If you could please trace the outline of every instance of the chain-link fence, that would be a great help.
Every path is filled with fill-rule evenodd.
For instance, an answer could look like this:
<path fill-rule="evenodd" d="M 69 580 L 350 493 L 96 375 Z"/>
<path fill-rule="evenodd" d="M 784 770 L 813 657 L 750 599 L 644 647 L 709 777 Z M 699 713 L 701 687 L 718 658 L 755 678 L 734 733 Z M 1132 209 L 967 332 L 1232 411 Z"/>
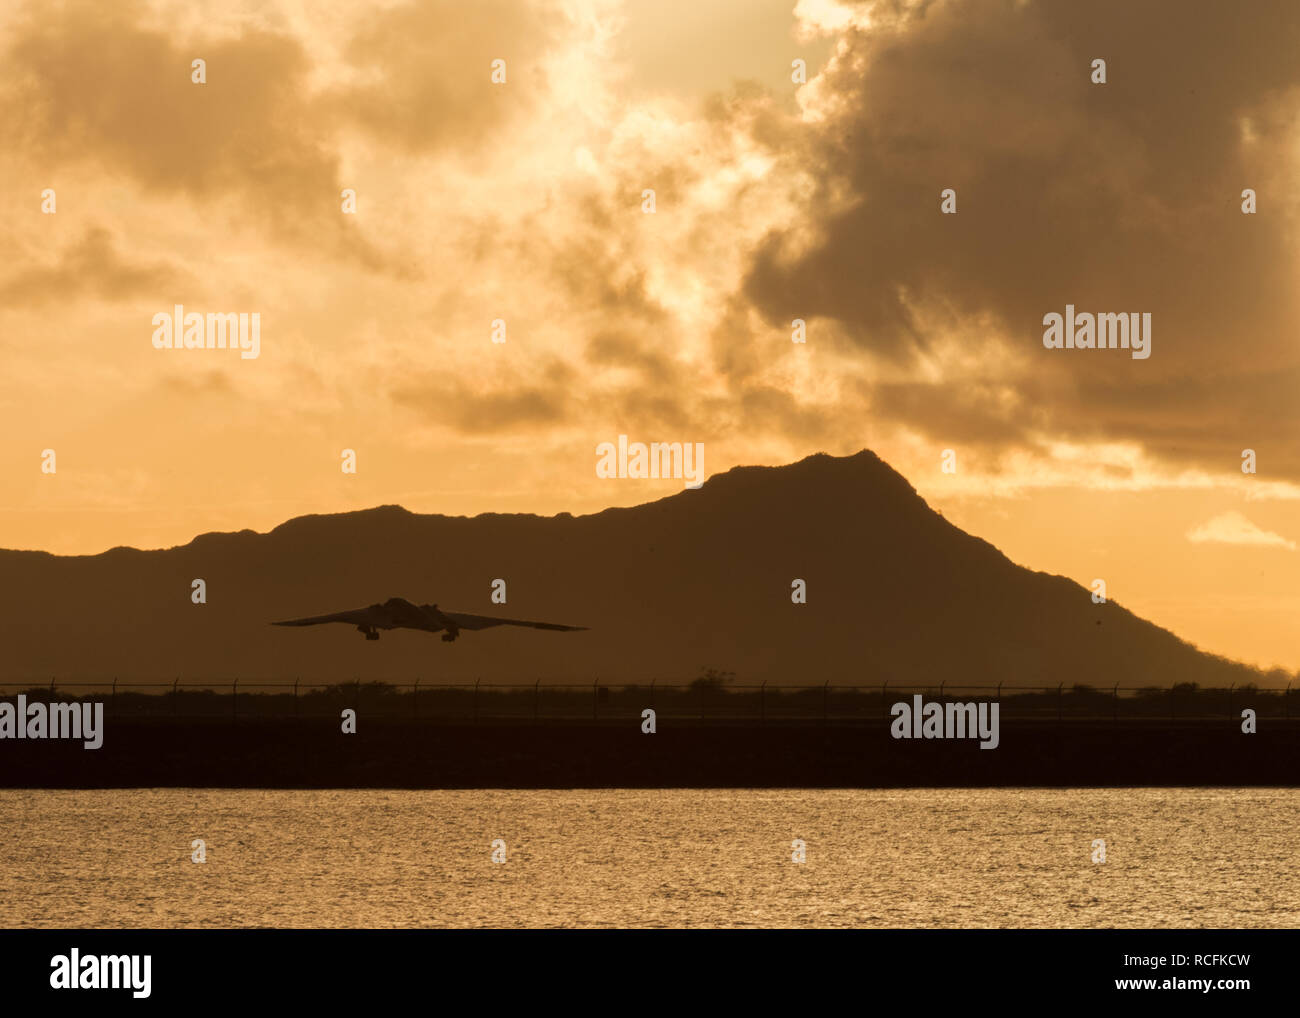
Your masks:
<path fill-rule="evenodd" d="M 1209 689 L 1186 683 L 1171 688 L 1073 685 L 916 685 L 886 681 L 871 684 L 747 685 L 698 680 L 688 683 L 476 683 L 388 682 L 315 683 L 302 681 L 181 682 L 166 683 L 114 681 L 0 684 L 0 699 L 14 703 L 20 693 L 30 702 L 99 701 L 111 718 L 238 718 L 336 717 L 348 707 L 366 715 L 450 722 L 505 721 L 523 722 L 627 720 L 650 707 L 660 719 L 753 723 L 860 722 L 889 718 L 892 705 L 919 695 L 927 702 L 997 701 L 1002 720 L 1072 721 L 1183 720 L 1239 717 L 1244 708 L 1254 709 L 1258 718 L 1300 718 L 1300 702 L 1293 702 L 1291 688 L 1230 687 Z"/>

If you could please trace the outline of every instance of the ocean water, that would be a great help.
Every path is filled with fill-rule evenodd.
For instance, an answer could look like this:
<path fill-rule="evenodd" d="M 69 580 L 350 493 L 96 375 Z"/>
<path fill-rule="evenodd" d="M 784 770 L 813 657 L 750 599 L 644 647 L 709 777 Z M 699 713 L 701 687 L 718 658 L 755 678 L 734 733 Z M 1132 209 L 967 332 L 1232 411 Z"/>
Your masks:
<path fill-rule="evenodd" d="M 372 791 L 156 789 L 95 791 L 0 791 L 0 926 L 6 927 L 972 927 L 1300 927 L 1300 789 L 1197 789 Z M 205 840 L 207 862 L 191 862 L 191 842 Z M 1094 839 L 1105 839 L 1106 862 L 1093 863 Z M 793 840 L 805 842 L 806 863 L 792 862 Z M 505 863 L 491 861 L 495 839 L 505 841 Z"/>

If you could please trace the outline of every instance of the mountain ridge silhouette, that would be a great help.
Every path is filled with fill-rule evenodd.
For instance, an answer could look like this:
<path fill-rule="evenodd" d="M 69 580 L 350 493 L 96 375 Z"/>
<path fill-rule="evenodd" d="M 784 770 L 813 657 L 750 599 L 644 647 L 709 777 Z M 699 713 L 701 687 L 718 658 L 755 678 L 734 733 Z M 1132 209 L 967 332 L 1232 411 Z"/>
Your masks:
<path fill-rule="evenodd" d="M 876 685 L 880 684 L 1166 686 L 1182 682 L 1227 686 L 1261 681 L 1260 670 L 1204 652 L 1115 603 L 1093 605 L 1089 591 L 1070 579 L 1017 566 L 993 545 L 956 527 L 930 508 L 907 480 L 871 451 L 840 457 L 819 453 L 782 466 L 741 466 L 709 478 L 701 488 L 581 516 L 485 513 L 473 517 L 417 514 L 396 505 L 291 518 L 268 531 L 208 532 L 168 549 L 114 548 L 94 556 L 56 556 L 45 552 L 0 551 L 0 612 L 7 651 L 3 681 L 273 681 L 443 681 L 631 683 L 689 681 L 706 668 L 735 672 L 737 683 Z M 360 607 L 396 596 L 457 611 L 538 619 L 592 627 L 584 633 L 489 630 L 449 645 L 414 631 L 394 631 L 371 643 L 344 624 L 288 631 L 270 627 L 270 620 Z M 191 580 L 207 583 L 207 604 L 190 603 Z M 791 582 L 807 582 L 808 604 L 791 603 Z M 506 580 L 507 603 L 489 600 L 494 579 Z"/>

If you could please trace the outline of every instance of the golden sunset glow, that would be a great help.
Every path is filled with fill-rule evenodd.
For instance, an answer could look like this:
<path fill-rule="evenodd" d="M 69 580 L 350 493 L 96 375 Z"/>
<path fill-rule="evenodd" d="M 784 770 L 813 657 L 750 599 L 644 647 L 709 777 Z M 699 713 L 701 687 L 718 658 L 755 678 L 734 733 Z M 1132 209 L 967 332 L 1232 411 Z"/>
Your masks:
<path fill-rule="evenodd" d="M 679 492 L 681 481 L 598 478 L 596 446 L 618 439 L 703 444 L 704 473 L 872 448 L 951 521 L 1029 568 L 1107 584 L 1117 601 L 1206 650 L 1265 667 L 1300 668 L 1300 247 L 1300 60 L 1228 4 L 1213 8 L 1152 51 L 1143 5 L 994 3 L 851 4 L 828 0 L 407 3 L 0 3 L 0 190 L 7 226 L 0 234 L 0 546 L 72 554 L 179 545 L 206 531 L 268 530 L 292 517 L 397 503 L 418 513 L 587 513 Z M 1044 348 L 1043 316 L 1066 306 L 1152 314 L 1152 354 Z M 260 315 L 259 356 L 218 349 L 155 349 L 153 317 L 173 309 Z M 1087 62 L 1104 51 L 1111 75 L 1101 98 L 1088 91 Z M 956 189 L 957 215 L 940 214 L 942 189 Z M 1258 193 L 1258 212 L 1242 214 L 1244 188 Z M 806 343 L 791 342 L 793 320 L 806 321 Z M 339 470 L 347 449 L 356 451 L 356 475 Z"/>

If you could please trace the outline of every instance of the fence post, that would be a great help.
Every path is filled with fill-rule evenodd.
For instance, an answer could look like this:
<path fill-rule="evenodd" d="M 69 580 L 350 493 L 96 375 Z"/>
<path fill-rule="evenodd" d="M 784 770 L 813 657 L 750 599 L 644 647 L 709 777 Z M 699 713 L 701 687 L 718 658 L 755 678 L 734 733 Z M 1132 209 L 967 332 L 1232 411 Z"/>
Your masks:
<path fill-rule="evenodd" d="M 54 696 L 55 686 L 55 678 L 52 677 L 50 684 L 50 696 L 52 701 Z"/>
<path fill-rule="evenodd" d="M 595 680 L 593 683 L 593 720 L 598 720 L 598 700 L 599 680 Z"/>
<path fill-rule="evenodd" d="M 112 683 L 111 702 L 110 704 L 115 713 L 116 694 L 117 678 L 115 677 Z"/>

